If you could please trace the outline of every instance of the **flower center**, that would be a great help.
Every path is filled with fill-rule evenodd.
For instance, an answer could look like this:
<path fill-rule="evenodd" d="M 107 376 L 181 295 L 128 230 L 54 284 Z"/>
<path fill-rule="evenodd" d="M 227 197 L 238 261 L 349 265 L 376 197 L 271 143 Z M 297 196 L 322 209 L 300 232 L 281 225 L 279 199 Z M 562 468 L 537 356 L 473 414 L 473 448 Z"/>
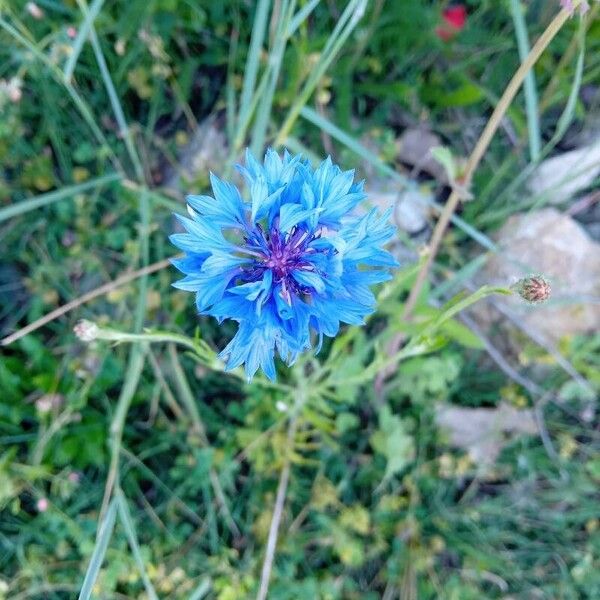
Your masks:
<path fill-rule="evenodd" d="M 281 286 L 280 295 L 290 305 L 292 295 L 309 295 L 314 291 L 311 287 L 302 284 L 294 277 L 294 273 L 300 271 L 306 272 L 317 270 L 308 258 L 322 251 L 308 246 L 310 243 L 321 235 L 320 231 L 313 233 L 301 227 L 294 227 L 288 234 L 283 234 L 275 227 L 267 235 L 259 225 L 250 237 L 244 238 L 247 245 L 246 251 L 255 257 L 249 265 L 242 267 L 241 282 L 254 282 L 263 278 L 266 270 L 271 270 L 273 277 L 273 283 Z"/>
<path fill-rule="evenodd" d="M 273 252 L 265 259 L 265 266 L 271 269 L 278 280 L 286 277 L 290 274 L 290 272 L 299 267 L 300 260 L 300 256 L 298 252 L 293 252 L 286 246 L 280 251 Z"/>
<path fill-rule="evenodd" d="M 268 252 L 265 256 L 264 262 L 264 266 L 272 270 L 276 280 L 285 279 L 295 270 L 307 264 L 303 259 L 303 255 L 307 252 L 306 246 L 314 238 L 302 229 L 294 229 L 285 240 L 277 230 L 273 231 L 267 243 L 268 248 Z"/>

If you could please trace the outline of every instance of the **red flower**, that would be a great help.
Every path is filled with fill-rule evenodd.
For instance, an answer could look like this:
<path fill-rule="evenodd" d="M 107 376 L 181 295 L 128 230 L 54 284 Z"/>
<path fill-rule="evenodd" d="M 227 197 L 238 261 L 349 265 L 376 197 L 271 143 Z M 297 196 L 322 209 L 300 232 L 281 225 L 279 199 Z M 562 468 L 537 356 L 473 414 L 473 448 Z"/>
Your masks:
<path fill-rule="evenodd" d="M 442 12 L 443 23 L 437 27 L 436 26 L 435 32 L 438 37 L 444 41 L 449 41 L 464 28 L 466 22 L 467 14 L 466 7 L 463 5 L 455 5 L 447 8 Z"/>

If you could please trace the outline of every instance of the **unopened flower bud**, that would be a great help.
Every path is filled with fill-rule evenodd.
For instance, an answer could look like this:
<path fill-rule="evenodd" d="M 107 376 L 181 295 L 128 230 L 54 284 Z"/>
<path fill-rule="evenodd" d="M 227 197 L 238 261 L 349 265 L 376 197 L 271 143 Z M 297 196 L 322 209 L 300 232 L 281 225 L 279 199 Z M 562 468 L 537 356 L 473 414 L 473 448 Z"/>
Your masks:
<path fill-rule="evenodd" d="M 531 303 L 537 304 L 545 301 L 550 297 L 551 289 L 549 282 L 543 277 L 539 275 L 534 275 L 519 280 L 511 287 L 516 292 L 525 300 Z"/>
<path fill-rule="evenodd" d="M 86 319 L 80 321 L 76 324 L 74 328 L 74 332 L 79 339 L 85 342 L 90 342 L 96 339 L 98 334 L 99 329 L 96 324 Z"/>

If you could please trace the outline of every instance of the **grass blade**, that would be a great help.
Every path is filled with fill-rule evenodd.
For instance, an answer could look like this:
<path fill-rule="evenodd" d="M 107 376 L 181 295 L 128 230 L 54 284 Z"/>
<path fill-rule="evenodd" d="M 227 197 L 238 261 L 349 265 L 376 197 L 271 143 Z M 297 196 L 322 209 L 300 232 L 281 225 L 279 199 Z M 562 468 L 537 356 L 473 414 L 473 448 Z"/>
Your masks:
<path fill-rule="evenodd" d="M 211 580 L 205 577 L 200 583 L 198 587 L 194 590 L 190 596 L 189 600 L 201 600 L 209 592 L 212 585 Z"/>
<path fill-rule="evenodd" d="M 235 60 L 237 53 L 239 35 L 237 30 L 231 32 L 228 56 L 227 75 L 225 86 L 226 123 L 227 138 L 231 147 L 235 139 L 236 119 L 237 110 L 236 103 L 234 77 L 235 75 Z"/>
<path fill-rule="evenodd" d="M 100 569 L 103 562 L 114 527 L 117 510 L 116 500 L 113 500 L 110 505 L 103 520 L 100 525 L 96 542 L 90 561 L 78 599 L 79 600 L 90 600 L 93 588 L 95 584 Z"/>
<path fill-rule="evenodd" d="M 75 185 L 61 188 L 61 189 L 27 199 L 0 209 L 0 222 L 21 214 L 43 207 L 91 189 L 95 189 L 112 182 L 120 180 L 121 176 L 115 172 L 107 175 Z"/>
<path fill-rule="evenodd" d="M 135 344 L 130 352 L 125 376 L 110 429 L 111 460 L 107 477 L 100 514 L 104 513 L 114 490 L 119 480 L 119 459 L 124 427 L 127 414 L 141 377 L 145 360 L 146 345 Z"/>
<path fill-rule="evenodd" d="M 228 161 L 228 165 L 230 168 L 245 140 L 247 131 L 252 117 L 258 105 L 262 100 L 265 91 L 270 79 L 270 70 L 266 70 L 263 75 L 250 104 L 249 108 L 242 116 L 239 122 Z"/>
<path fill-rule="evenodd" d="M 90 39 L 103 82 L 107 92 L 121 135 L 125 142 L 126 148 L 133 165 L 137 179 L 141 184 L 144 180 L 144 174 L 142 164 L 132 139 L 131 132 L 126 120 L 122 106 L 115 88 L 92 21 L 89 18 L 91 12 L 88 8 L 85 0 L 76 0 L 87 22 L 89 20 L 89 33 Z"/>
<path fill-rule="evenodd" d="M 305 106 L 300 111 L 301 116 L 336 139 L 356 154 L 368 162 L 376 168 L 382 173 L 392 178 L 404 187 L 408 187 L 414 184 L 409 179 L 398 173 L 384 162 L 370 150 L 349 134 L 318 113 L 312 108 Z"/>
<path fill-rule="evenodd" d="M 300 26 L 308 17 L 316 7 L 319 4 L 320 0 L 311 0 L 297 12 L 292 19 L 289 25 L 287 32 L 287 36 L 291 37 Z"/>
<path fill-rule="evenodd" d="M 526 114 L 528 126 L 529 144 L 531 161 L 535 162 L 539 160 L 541 152 L 541 138 L 539 118 L 538 101 L 537 89 L 534 71 L 531 69 L 527 74 L 524 81 L 524 87 Z M 518 51 L 521 62 L 525 60 L 530 51 L 529 39 L 523 11 L 523 6 L 519 0 L 510 0 L 510 8 L 516 35 Z"/>
<path fill-rule="evenodd" d="M 577 35 L 578 37 L 579 53 L 578 53 L 573 82 L 566 105 L 558 120 L 556 130 L 551 139 L 544 149 L 544 155 L 546 155 L 559 143 L 573 119 L 578 98 L 582 82 L 585 58 L 586 28 L 585 21 L 581 19 Z"/>
<path fill-rule="evenodd" d="M 306 104 L 319 82 L 337 55 L 348 38 L 360 21 L 365 12 L 366 0 L 356 0 L 349 3 L 324 48 L 320 58 L 305 83 L 296 100 L 292 105 L 284 122 L 281 127 L 274 143 L 276 147 L 284 143 L 302 109 Z"/>
<path fill-rule="evenodd" d="M 247 58 L 244 76 L 238 119 L 238 125 L 244 121 L 246 117 L 246 113 L 250 110 L 251 101 L 256 81 L 261 53 L 267 25 L 268 15 L 270 0 L 259 0 L 256 10 L 252 31 L 250 45 Z"/>
<path fill-rule="evenodd" d="M 144 184 L 144 171 L 138 154 L 132 139 L 131 133 L 125 118 L 121 103 L 117 94 L 100 45 L 92 20 L 89 20 L 89 31 L 90 39 L 106 90 L 137 178 L 142 186 L 139 207 L 140 229 L 138 242 L 142 269 L 149 265 L 149 240 L 150 210 L 148 189 Z M 115 482 L 119 479 L 119 453 L 124 423 L 129 406 L 138 384 L 144 362 L 144 354 L 136 344 L 130 353 L 127 377 L 118 405 L 112 431 L 114 435 L 114 445 L 109 474 L 105 490 L 104 503 L 108 498 Z M 138 298 L 134 318 L 134 331 L 139 332 L 142 328 L 146 312 L 148 285 L 148 275 L 144 274 L 139 281 Z M 90 14 L 85 0 L 77 0 L 79 6 L 87 20 Z M 115 423 L 119 429 L 114 429 Z"/>
<path fill-rule="evenodd" d="M 288 39 L 287 32 L 295 8 L 296 0 L 283 0 L 280 10 L 280 17 L 278 21 L 277 26 L 274 45 L 269 57 L 269 70 L 267 87 L 261 101 L 252 132 L 252 137 L 251 150 L 255 156 L 262 153 L 269 120 L 271 113 L 273 100 L 283 58 Z"/>
<path fill-rule="evenodd" d="M 115 499 L 118 509 L 119 516 L 122 523 L 131 549 L 139 570 L 147 594 L 150 600 L 159 600 L 145 568 L 133 522 L 131 516 L 127 502 L 121 490 L 118 488 Z"/>
<path fill-rule="evenodd" d="M 90 32 L 94 21 L 102 7 L 104 0 L 94 0 L 88 12 L 84 14 L 84 19 L 81 25 L 78 29 L 77 35 L 73 43 L 72 51 L 65 65 L 63 72 L 65 80 L 70 81 L 72 77 L 76 64 L 86 39 Z"/>

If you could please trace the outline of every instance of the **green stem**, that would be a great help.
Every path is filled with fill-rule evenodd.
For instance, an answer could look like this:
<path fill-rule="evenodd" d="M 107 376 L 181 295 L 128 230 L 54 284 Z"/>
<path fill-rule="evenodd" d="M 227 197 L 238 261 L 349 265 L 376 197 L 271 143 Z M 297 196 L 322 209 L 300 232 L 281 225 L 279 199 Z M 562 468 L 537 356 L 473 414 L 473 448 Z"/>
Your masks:
<path fill-rule="evenodd" d="M 94 338 L 95 339 L 119 342 L 132 342 L 163 343 L 172 342 L 186 347 L 199 354 L 203 355 L 202 351 L 197 343 L 189 337 L 175 333 L 163 332 L 129 333 L 107 328 L 97 328 Z"/>
<path fill-rule="evenodd" d="M 126 416 L 140 379 L 144 364 L 146 347 L 137 345 L 130 354 L 125 380 L 117 404 L 115 415 L 111 424 L 110 431 L 111 461 L 105 487 L 103 500 L 100 513 L 101 522 L 109 503 L 114 488 L 119 478 L 119 458 Z"/>

